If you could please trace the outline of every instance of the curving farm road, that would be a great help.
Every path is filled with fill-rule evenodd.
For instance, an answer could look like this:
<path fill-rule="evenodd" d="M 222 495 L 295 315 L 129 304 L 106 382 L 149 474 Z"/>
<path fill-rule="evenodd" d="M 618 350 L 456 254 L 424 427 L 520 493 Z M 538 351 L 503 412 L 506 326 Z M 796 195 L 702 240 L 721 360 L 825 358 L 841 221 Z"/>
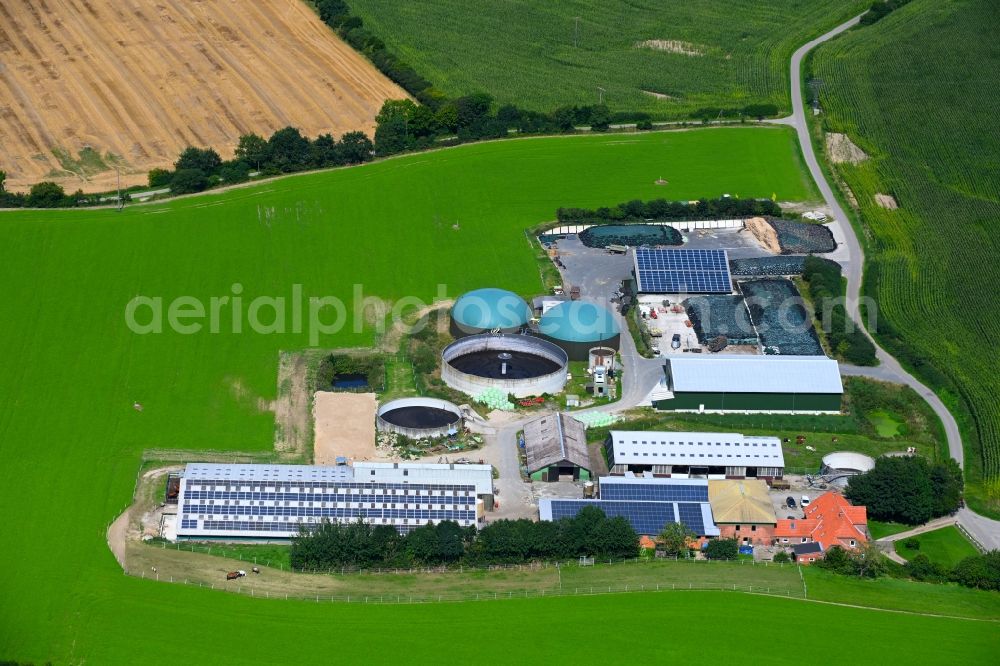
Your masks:
<path fill-rule="evenodd" d="M 859 24 L 860 14 L 797 49 L 792 56 L 790 72 L 793 115 L 778 122 L 795 127 L 805 162 L 827 205 L 833 213 L 834 236 L 845 239 L 847 257 L 842 262 L 847 283 L 847 309 L 853 322 L 861 322 L 859 305 L 864 259 L 864 250 L 846 214 L 820 168 L 812 143 L 803 102 L 801 66 L 806 54 L 820 44 Z M 964 467 L 964 452 L 959 428 L 954 418 L 938 396 L 902 367 L 897 360 L 880 347 L 868 331 L 862 328 L 875 345 L 880 365 L 876 367 L 861 367 L 842 364 L 841 369 L 844 375 L 862 376 L 908 385 L 924 398 L 939 416 L 944 427 L 951 456 Z M 964 508 L 959 511 L 959 521 L 986 549 L 1000 549 L 1000 522 L 989 519 Z"/>

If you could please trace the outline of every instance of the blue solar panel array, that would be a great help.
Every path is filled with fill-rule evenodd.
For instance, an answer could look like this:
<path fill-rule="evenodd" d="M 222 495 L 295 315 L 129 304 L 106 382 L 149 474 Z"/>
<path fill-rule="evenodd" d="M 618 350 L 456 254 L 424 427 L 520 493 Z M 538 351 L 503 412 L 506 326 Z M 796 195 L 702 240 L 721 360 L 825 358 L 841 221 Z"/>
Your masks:
<path fill-rule="evenodd" d="M 604 478 L 601 482 L 601 500 L 631 500 L 669 502 L 708 502 L 708 490 L 706 485 L 667 484 L 659 483 L 614 482 L 614 479 Z"/>
<path fill-rule="evenodd" d="M 316 482 L 281 482 L 275 486 L 269 482 L 253 482 L 249 491 L 215 490 L 241 484 L 226 480 L 196 479 L 185 488 L 179 503 L 181 536 L 195 536 L 204 532 L 184 533 L 191 530 L 297 533 L 300 522 L 313 529 L 324 519 L 348 523 L 360 518 L 372 523 L 391 524 L 402 532 L 432 521 L 454 520 L 464 524 L 476 524 L 476 500 L 475 485 L 414 484 L 347 482 L 336 480 Z M 273 487 L 276 491 L 267 492 L 266 487 Z M 318 492 L 303 492 L 308 488 Z"/>
<path fill-rule="evenodd" d="M 659 293 L 732 293 L 732 284 L 727 255 L 724 250 L 697 249 L 693 250 L 660 249 L 644 248 L 635 249 L 636 276 L 640 292 Z"/>
<path fill-rule="evenodd" d="M 677 503 L 680 521 L 695 533 L 700 535 L 705 533 L 703 519 L 702 508 L 702 504 L 684 503 Z"/>
<path fill-rule="evenodd" d="M 677 520 L 673 503 L 663 502 L 648 502 L 592 500 L 569 500 L 553 499 L 551 503 L 553 520 L 574 516 L 586 506 L 595 506 L 600 509 L 609 517 L 625 517 L 638 534 L 652 535 L 659 534 L 667 524 Z M 702 527 L 700 515 L 696 527 Z"/>

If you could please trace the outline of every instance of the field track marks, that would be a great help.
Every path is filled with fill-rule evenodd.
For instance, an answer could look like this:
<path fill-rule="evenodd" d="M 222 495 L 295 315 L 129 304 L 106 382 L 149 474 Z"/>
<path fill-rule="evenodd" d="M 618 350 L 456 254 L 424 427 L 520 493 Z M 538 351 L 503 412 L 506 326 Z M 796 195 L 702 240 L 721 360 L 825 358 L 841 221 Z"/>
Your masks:
<path fill-rule="evenodd" d="M 127 165 L 124 184 L 144 183 L 150 167 L 169 167 L 186 145 L 213 147 L 228 159 L 240 134 L 253 132 L 266 136 L 285 126 L 296 126 L 307 136 L 374 130 L 374 116 L 385 99 L 405 97 L 404 92 L 333 34 L 301 0 L 254 2 L 163 0 L 153 3 L 106 0 L 4 0 L 0 7 L 0 137 L 5 149 L 0 156 L 0 168 L 8 173 L 7 188 L 17 191 L 62 172 L 68 175 L 56 178 L 68 189 L 102 190 L 114 187 L 115 170 L 69 175 L 52 151 L 66 152 L 73 160 L 84 147 L 121 157 Z M 83 169 L 67 164 L 73 172 Z"/>

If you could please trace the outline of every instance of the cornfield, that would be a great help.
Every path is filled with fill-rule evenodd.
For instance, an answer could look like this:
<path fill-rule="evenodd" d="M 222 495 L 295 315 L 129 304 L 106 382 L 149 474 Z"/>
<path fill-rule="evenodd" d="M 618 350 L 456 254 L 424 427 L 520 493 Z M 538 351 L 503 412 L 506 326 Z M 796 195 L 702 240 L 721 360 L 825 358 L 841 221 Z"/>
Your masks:
<path fill-rule="evenodd" d="M 821 98 L 825 130 L 845 133 L 870 156 L 865 161 L 838 165 L 838 171 L 857 201 L 868 240 L 866 285 L 880 305 L 879 327 L 890 345 L 943 395 L 964 427 L 967 475 L 973 483 L 972 494 L 982 496 L 990 481 L 1000 479 L 1000 364 L 1000 294 L 998 290 L 1000 241 L 995 228 L 1000 219 L 1000 130 L 995 122 L 1000 74 L 1000 44 L 995 3 L 990 0 L 916 0 L 874 25 L 849 34 L 820 48 L 813 59 L 813 74 L 822 80 Z M 876 193 L 893 196 L 899 209 L 889 209 L 876 201 Z"/>
<path fill-rule="evenodd" d="M 412 0 L 404 3 L 377 0 L 348 0 L 351 8 L 396 54 L 451 97 L 485 90 L 499 101 L 545 112 L 561 106 L 605 103 L 614 111 L 646 111 L 657 117 L 681 117 L 701 107 L 735 108 L 751 104 L 773 104 L 786 113 L 789 109 L 788 62 L 794 48 L 861 11 L 871 2 L 852 0 L 752 0 L 664 2 L 637 0 L 493 0 L 484 3 L 461 0 Z"/>

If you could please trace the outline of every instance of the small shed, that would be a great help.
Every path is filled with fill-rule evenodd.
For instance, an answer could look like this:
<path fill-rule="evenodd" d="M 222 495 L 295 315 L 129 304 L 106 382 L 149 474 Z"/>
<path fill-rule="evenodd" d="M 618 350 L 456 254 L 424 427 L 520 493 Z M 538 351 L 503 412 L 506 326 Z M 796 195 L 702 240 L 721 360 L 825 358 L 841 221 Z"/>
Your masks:
<path fill-rule="evenodd" d="M 527 470 L 532 479 L 538 481 L 558 481 L 562 477 L 570 477 L 575 481 L 586 481 L 591 479 L 591 467 L 584 426 L 581 422 L 566 414 L 558 413 L 544 416 L 527 423 L 524 427 L 525 450 L 527 461 Z"/>

